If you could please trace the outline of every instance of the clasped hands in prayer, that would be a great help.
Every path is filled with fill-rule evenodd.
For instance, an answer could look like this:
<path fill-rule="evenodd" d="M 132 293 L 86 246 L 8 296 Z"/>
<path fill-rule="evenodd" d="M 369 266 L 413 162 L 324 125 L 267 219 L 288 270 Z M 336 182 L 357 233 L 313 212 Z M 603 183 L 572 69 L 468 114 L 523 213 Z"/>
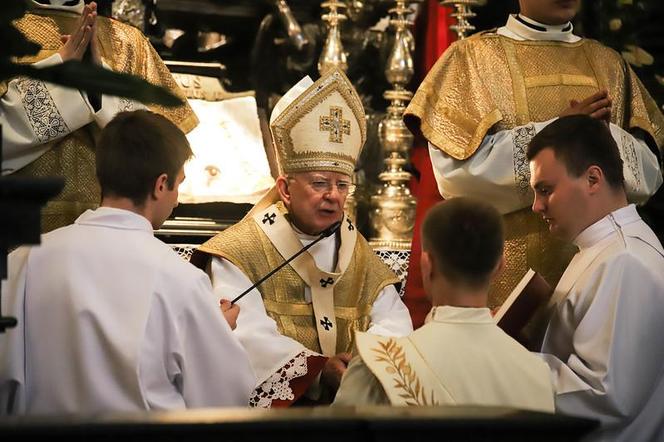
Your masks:
<path fill-rule="evenodd" d="M 561 113 L 560 117 L 583 114 L 599 120 L 603 120 L 609 124 L 611 117 L 611 110 L 612 102 L 606 90 L 602 90 L 580 101 L 574 100 L 570 100 L 570 106 Z"/>
<path fill-rule="evenodd" d="M 91 51 L 91 58 L 93 63 L 100 66 L 102 65 L 99 44 L 96 37 L 97 29 L 97 6 L 94 1 L 89 4 L 85 5 L 82 13 L 73 31 L 70 35 L 62 35 L 61 39 L 63 46 L 58 52 L 61 57 L 63 62 L 74 60 L 81 61 L 89 46 Z"/>

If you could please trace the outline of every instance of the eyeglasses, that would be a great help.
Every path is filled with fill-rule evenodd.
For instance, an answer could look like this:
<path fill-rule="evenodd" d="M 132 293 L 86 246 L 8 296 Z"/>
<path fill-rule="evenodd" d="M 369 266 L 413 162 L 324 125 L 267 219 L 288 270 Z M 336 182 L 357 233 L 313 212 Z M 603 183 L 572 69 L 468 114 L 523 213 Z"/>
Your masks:
<path fill-rule="evenodd" d="M 356 189 L 356 185 L 350 182 L 346 181 L 338 181 L 334 183 L 330 181 L 322 179 L 313 179 L 315 180 L 308 181 L 308 185 L 317 193 L 322 194 L 331 192 L 335 185 L 337 190 L 341 195 L 349 195 L 354 193 Z M 294 179 L 293 177 L 289 177 L 289 179 Z"/>

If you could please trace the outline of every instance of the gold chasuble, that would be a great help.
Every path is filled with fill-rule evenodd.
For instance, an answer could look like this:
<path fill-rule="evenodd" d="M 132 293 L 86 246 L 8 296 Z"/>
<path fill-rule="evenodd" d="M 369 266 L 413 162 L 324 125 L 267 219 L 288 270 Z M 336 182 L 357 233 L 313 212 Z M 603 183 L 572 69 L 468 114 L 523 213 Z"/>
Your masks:
<path fill-rule="evenodd" d="M 95 172 L 95 144 L 100 129 L 94 122 L 49 143 L 49 149 L 36 160 L 14 174 L 33 177 L 60 176 L 65 177 L 65 187 L 55 200 L 50 201 L 42 211 L 42 231 L 48 231 L 71 223 L 84 211 L 98 206 L 100 199 L 100 191 Z M 111 19 L 99 16 L 97 20 L 97 36 L 104 62 L 114 71 L 138 76 L 152 83 L 166 88 L 184 100 L 184 95 L 179 89 L 167 68 L 147 39 L 136 28 Z M 19 63 L 31 64 L 53 55 L 63 46 L 59 36 L 72 33 L 80 15 L 74 13 L 54 10 L 41 10 L 37 9 L 15 22 L 16 28 L 42 47 L 37 55 L 18 59 Z M 167 117 L 186 133 L 196 127 L 198 120 L 186 101 L 182 106 L 171 108 L 152 105 L 151 110 Z M 51 103 L 52 109 L 48 109 L 48 99 L 41 103 L 35 103 L 34 119 L 43 119 L 46 114 L 59 114 L 58 109 Z M 120 111 L 133 109 L 133 101 L 123 99 Z M 3 96 L 8 86 L 4 82 L 0 87 Z M 40 101 L 37 95 L 34 100 Z"/>
<path fill-rule="evenodd" d="M 500 305 L 530 267 L 539 272 L 553 287 L 557 282 L 576 249 L 552 238 L 541 217 L 531 212 L 532 194 L 529 185 L 530 174 L 526 153 L 527 144 L 536 132 L 528 123 L 546 121 L 556 117 L 569 106 L 570 100 L 585 98 L 601 90 L 607 90 L 612 102 L 611 122 L 627 130 L 640 129 L 647 132 L 660 148 L 664 141 L 664 120 L 656 105 L 634 73 L 616 52 L 593 40 L 583 39 L 575 43 L 548 41 L 518 41 L 493 33 L 481 33 L 454 43 L 437 62 L 421 85 L 407 109 L 404 119 L 414 133 L 418 128 L 430 143 L 454 159 L 466 160 L 475 153 L 486 135 L 523 126 L 522 131 L 514 135 L 515 145 L 513 156 L 515 188 L 523 200 L 523 209 L 504 215 L 506 239 L 506 270 L 491 289 L 490 307 Z"/>
<path fill-rule="evenodd" d="M 382 289 L 399 281 L 395 275 L 375 254 L 364 238 L 358 234 L 352 221 L 345 215 L 337 235 L 340 242 L 336 271 L 331 273 L 319 269 L 311 255 L 305 252 L 258 287 L 267 313 L 276 323 L 281 333 L 299 342 L 312 351 L 329 356 L 352 350 L 354 330 L 366 331 L 370 323 L 370 315 L 373 304 Z M 228 260 L 237 267 L 254 283 L 304 247 L 291 227 L 287 209 L 279 202 L 255 213 L 206 242 L 198 249 L 192 260 L 200 265 L 200 252 Z M 305 286 L 309 286 L 312 293 L 312 303 L 306 302 L 304 292 Z"/>

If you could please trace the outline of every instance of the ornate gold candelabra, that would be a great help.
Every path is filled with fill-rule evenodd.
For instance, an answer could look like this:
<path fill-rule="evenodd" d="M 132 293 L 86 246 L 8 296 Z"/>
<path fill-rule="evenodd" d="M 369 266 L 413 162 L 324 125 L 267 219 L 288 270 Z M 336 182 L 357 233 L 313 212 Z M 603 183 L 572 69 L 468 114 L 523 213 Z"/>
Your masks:
<path fill-rule="evenodd" d="M 342 44 L 340 24 L 348 18 L 338 10 L 347 8 L 346 4 L 336 0 L 322 2 L 321 6 L 329 10 L 326 14 L 322 15 L 322 20 L 328 23 L 328 33 L 318 64 L 318 71 L 322 76 L 329 68 L 336 67 L 346 72 L 347 68 L 347 56 Z"/>
<path fill-rule="evenodd" d="M 413 142 L 413 136 L 403 122 L 403 115 L 407 104 L 414 94 L 405 89 L 414 74 L 412 53 L 413 41 L 409 28 L 413 24 L 407 17 L 414 11 L 407 5 L 415 0 L 396 0 L 396 7 L 390 10 L 391 17 L 390 24 L 395 30 L 395 40 L 385 71 L 386 77 L 393 87 L 384 93 L 384 97 L 390 101 L 386 116 L 379 124 L 379 139 L 386 154 L 385 163 L 387 169 L 378 176 L 384 184 L 371 199 L 372 207 L 371 219 L 372 229 L 371 245 L 375 248 L 382 248 L 396 250 L 409 250 L 411 243 L 414 223 L 416 202 L 407 185 L 411 177 L 410 173 L 402 169 L 407 162 L 408 154 Z"/>
<path fill-rule="evenodd" d="M 439 2 L 443 6 L 453 6 L 456 10 L 449 15 L 457 19 L 457 24 L 449 27 L 457 33 L 457 38 L 462 39 L 466 38 L 466 36 L 477 28 L 470 24 L 468 20 L 476 15 L 471 9 L 471 7 L 483 4 L 482 0 L 444 0 Z"/>

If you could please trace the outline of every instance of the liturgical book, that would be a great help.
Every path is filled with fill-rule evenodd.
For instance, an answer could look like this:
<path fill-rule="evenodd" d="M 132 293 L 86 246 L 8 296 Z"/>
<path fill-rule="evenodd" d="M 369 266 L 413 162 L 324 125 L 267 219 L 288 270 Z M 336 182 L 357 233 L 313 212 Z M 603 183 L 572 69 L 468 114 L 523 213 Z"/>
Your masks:
<path fill-rule="evenodd" d="M 538 273 L 530 268 L 525 275 L 510 294 L 494 316 L 494 319 L 500 328 L 504 330 L 509 335 L 520 341 L 523 339 L 523 332 L 527 325 L 530 327 L 529 323 L 536 315 L 540 309 L 546 306 L 553 292 L 553 290 L 543 278 Z"/>

